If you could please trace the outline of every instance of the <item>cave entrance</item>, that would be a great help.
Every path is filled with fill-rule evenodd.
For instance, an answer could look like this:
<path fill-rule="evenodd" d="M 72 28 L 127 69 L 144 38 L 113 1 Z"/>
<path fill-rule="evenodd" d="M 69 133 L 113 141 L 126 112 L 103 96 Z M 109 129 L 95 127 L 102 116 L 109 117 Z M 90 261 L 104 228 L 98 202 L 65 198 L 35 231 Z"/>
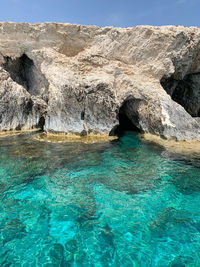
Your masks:
<path fill-rule="evenodd" d="M 127 131 L 140 132 L 138 120 L 138 111 L 137 113 L 138 105 L 138 100 L 132 99 L 128 99 L 130 100 L 126 100 L 119 109 L 118 116 L 119 124 L 114 131 L 114 135 L 121 136 Z"/>
<path fill-rule="evenodd" d="M 32 69 L 34 65 L 33 61 L 24 54 L 19 58 L 13 59 L 9 58 L 11 57 L 6 57 L 5 60 L 4 67 L 7 72 L 9 72 L 10 76 L 12 79 L 12 80 L 26 88 L 27 92 L 31 90 L 31 75 Z"/>
<path fill-rule="evenodd" d="M 172 77 L 168 78 L 162 78 L 161 81 L 161 85 L 174 101 L 181 105 L 192 117 L 200 117 L 200 73 L 196 73 L 194 74 L 189 74 L 185 76 L 182 80 L 177 80 Z"/>
<path fill-rule="evenodd" d="M 4 57 L 4 62 L 3 67 L 9 74 L 11 79 L 16 83 L 22 86 L 31 96 L 26 104 L 24 111 L 24 115 L 25 114 L 27 118 L 32 111 L 34 103 L 36 103 L 35 109 L 37 109 L 41 116 L 36 126 L 42 130 L 43 130 L 45 122 L 46 109 L 46 105 L 48 102 L 48 97 L 49 85 L 48 81 L 42 72 L 41 73 L 40 67 L 35 65 L 33 60 L 29 58 L 26 54 L 21 55 L 23 56 L 14 59 L 10 57 Z M 21 129 L 21 125 L 19 125 L 18 129 Z"/>
<path fill-rule="evenodd" d="M 5 57 L 3 66 L 6 71 L 10 74 L 11 79 L 17 83 L 22 86 L 32 95 L 39 97 L 45 101 L 46 102 L 48 102 L 48 92 L 49 84 L 47 80 L 40 70 L 36 67 L 32 59 L 31 59 L 25 54 L 24 53 L 21 57 L 14 59 L 13 59 L 9 57 Z"/>

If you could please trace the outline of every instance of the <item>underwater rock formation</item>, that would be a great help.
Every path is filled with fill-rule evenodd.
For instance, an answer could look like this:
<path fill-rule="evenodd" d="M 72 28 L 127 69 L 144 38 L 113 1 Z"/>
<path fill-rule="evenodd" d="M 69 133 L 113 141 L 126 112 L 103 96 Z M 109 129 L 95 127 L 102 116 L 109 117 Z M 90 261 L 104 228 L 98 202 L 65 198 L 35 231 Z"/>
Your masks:
<path fill-rule="evenodd" d="M 42 128 L 47 132 L 60 133 L 73 133 L 83 135 L 87 133 L 115 134 L 121 118 L 125 118 L 142 132 L 155 134 L 165 138 L 173 138 L 177 140 L 200 140 L 200 127 L 199 123 L 200 109 L 200 29 L 192 27 L 191 28 L 171 26 L 156 27 L 150 26 L 139 26 L 132 28 L 123 28 L 88 26 L 52 23 L 41 23 L 35 24 L 2 22 L 0 26 L 0 130 L 26 130 L 34 128 Z"/>

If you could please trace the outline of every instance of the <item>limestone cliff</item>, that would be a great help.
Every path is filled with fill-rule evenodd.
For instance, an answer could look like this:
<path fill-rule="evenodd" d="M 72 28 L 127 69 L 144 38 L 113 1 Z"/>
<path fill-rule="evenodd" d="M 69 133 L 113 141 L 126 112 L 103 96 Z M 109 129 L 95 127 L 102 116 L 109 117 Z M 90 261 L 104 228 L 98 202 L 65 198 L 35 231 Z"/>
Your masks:
<path fill-rule="evenodd" d="M 200 29 L 170 26 L 159 27 L 145 26 L 124 29 L 122 28 L 73 25 L 69 24 L 45 23 L 32 25 L 25 23 L 7 23 L 0 23 L 0 130 L 30 129 L 36 127 L 43 128 L 47 132 L 59 132 L 83 134 L 87 132 L 109 134 L 115 133 L 121 114 L 127 117 L 139 130 L 159 135 L 165 138 L 174 138 L 180 140 L 200 140 L 200 127 L 199 123 L 200 109 Z"/>

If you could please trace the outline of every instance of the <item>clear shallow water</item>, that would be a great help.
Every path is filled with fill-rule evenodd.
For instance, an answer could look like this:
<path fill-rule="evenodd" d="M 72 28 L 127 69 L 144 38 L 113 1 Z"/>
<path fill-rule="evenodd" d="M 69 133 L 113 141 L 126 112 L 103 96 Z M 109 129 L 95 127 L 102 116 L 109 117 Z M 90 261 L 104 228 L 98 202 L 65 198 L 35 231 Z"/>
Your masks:
<path fill-rule="evenodd" d="M 192 266 L 200 266 L 200 157 L 192 158 L 170 153 L 159 147 L 140 142 L 135 133 L 126 133 L 120 140 L 108 143 L 88 145 L 84 144 L 52 144 L 35 141 L 29 135 L 10 137 L 0 139 L 0 266 L 136 266 L 171 266 L 175 267 Z"/>

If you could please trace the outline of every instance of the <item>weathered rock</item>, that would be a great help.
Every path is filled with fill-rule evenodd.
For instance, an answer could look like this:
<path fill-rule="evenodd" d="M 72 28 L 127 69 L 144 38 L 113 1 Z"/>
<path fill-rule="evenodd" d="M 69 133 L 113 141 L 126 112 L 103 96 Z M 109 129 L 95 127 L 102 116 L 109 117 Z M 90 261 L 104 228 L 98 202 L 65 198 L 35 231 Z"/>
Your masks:
<path fill-rule="evenodd" d="M 200 29 L 170 26 L 159 27 L 141 26 L 126 29 L 110 27 L 102 28 L 95 26 L 87 26 L 51 23 L 34 24 L 20 23 L 0 23 L 0 130 L 27 129 L 44 126 L 45 132 L 57 132 L 74 133 L 82 135 L 86 133 L 97 133 L 108 134 L 113 133 L 119 123 L 119 115 L 120 109 L 126 115 L 135 126 L 143 132 L 155 134 L 165 138 L 172 138 L 180 140 L 200 140 L 200 127 L 198 118 L 200 111 Z"/>

